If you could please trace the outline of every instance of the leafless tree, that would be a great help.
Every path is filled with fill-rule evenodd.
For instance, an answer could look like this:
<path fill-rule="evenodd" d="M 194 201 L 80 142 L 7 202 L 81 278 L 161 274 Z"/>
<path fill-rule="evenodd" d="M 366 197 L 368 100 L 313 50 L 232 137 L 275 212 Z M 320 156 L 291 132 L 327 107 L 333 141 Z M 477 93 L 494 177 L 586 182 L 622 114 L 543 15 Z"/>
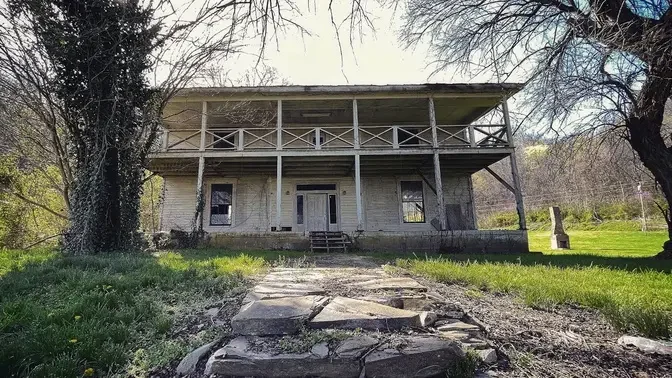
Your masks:
<path fill-rule="evenodd" d="M 54 3 L 47 0 L 7 1 L 0 3 L 0 91 L 3 95 L 3 111 L 10 116 L 2 120 L 3 134 L 12 142 L 10 147 L 22 155 L 34 157 L 34 161 L 58 165 L 63 181 L 55 184 L 67 199 L 72 234 L 71 251 L 82 253 L 128 248 L 137 228 L 142 169 L 158 135 L 163 107 L 175 93 L 189 83 L 209 64 L 227 59 L 239 50 L 241 41 L 253 41 L 263 49 L 267 42 L 285 28 L 301 28 L 294 20 L 298 15 L 298 9 L 292 1 L 252 0 L 195 0 L 177 3 L 168 0 L 150 1 L 108 2 L 101 0 L 73 3 Z M 144 74 L 154 85 L 141 88 Z M 93 85 L 106 85 L 104 92 L 96 92 Z M 114 69 L 125 65 L 129 71 L 121 74 Z M 94 41 L 103 41 L 113 47 L 108 48 Z M 100 56 L 109 56 L 108 65 Z M 126 86 L 117 80 L 129 80 Z M 112 14 L 119 20 L 108 20 Z"/>
<path fill-rule="evenodd" d="M 568 0 L 409 0 L 405 18 L 406 26 L 403 31 L 403 39 L 409 46 L 424 41 L 428 42 L 440 68 L 450 67 L 481 72 L 495 72 L 500 80 L 522 77 L 526 84 L 528 107 L 534 111 L 531 116 L 544 121 L 550 130 L 563 135 L 618 133 L 626 138 L 646 168 L 652 173 L 667 201 L 659 204 L 668 224 L 669 235 L 672 239 L 672 217 L 669 210 L 672 199 L 672 137 L 663 133 L 664 106 L 672 93 L 672 11 L 669 0 L 590 0 L 586 1 Z M 672 240 L 664 244 L 665 255 L 672 256 Z"/>

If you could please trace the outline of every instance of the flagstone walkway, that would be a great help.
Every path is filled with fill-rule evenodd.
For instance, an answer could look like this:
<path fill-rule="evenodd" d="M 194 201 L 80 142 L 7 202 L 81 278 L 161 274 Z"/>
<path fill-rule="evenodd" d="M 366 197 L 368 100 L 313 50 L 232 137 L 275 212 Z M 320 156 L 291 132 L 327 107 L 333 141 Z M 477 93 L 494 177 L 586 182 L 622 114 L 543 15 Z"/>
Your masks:
<path fill-rule="evenodd" d="M 231 323 L 233 333 L 238 336 L 213 354 L 207 362 L 205 376 L 230 377 L 423 377 L 444 376 L 446 372 L 463 367 L 467 350 L 472 349 L 488 363 L 496 362 L 497 356 L 485 340 L 478 325 L 470 323 L 459 305 L 430 291 L 412 277 L 390 275 L 383 268 L 364 262 L 353 267 L 276 268 L 263 278 L 244 299 L 242 307 Z"/>

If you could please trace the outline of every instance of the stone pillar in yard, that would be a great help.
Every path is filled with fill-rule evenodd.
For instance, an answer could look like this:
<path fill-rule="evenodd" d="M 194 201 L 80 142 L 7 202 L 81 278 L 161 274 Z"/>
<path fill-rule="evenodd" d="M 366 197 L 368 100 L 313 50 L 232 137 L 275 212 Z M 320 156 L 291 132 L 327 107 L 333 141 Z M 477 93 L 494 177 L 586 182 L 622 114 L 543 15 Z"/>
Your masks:
<path fill-rule="evenodd" d="M 551 244 L 551 249 L 570 249 L 569 236 L 565 233 L 562 222 L 562 218 L 559 207 L 554 206 L 549 208 L 550 212 L 551 222 L 552 227 Z"/>

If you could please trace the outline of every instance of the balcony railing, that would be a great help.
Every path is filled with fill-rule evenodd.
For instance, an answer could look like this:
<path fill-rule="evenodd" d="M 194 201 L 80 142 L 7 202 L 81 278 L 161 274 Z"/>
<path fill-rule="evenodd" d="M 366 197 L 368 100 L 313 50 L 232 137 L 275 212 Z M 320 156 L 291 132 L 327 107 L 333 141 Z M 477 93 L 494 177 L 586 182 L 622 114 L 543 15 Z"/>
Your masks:
<path fill-rule="evenodd" d="M 201 129 L 167 129 L 163 131 L 160 152 L 183 151 L 252 151 L 289 149 L 294 150 L 376 149 L 439 148 L 478 149 L 510 147 L 506 125 L 501 124 L 473 125 L 437 125 L 435 142 L 432 127 L 424 125 L 407 126 L 361 126 L 357 128 L 350 126 L 286 126 L 281 128 L 279 134 L 277 128 L 209 128 L 205 130 L 205 135 L 201 135 Z"/>

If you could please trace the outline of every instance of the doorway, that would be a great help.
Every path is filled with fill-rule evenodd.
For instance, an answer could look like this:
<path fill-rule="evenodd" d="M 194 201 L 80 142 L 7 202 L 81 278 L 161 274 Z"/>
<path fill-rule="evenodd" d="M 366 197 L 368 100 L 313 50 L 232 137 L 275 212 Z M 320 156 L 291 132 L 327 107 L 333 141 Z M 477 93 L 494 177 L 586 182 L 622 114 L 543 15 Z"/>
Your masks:
<path fill-rule="evenodd" d="M 306 193 L 306 232 L 315 231 L 328 231 L 329 222 L 328 221 L 328 208 L 327 204 L 328 198 L 328 194 L 318 193 Z"/>

